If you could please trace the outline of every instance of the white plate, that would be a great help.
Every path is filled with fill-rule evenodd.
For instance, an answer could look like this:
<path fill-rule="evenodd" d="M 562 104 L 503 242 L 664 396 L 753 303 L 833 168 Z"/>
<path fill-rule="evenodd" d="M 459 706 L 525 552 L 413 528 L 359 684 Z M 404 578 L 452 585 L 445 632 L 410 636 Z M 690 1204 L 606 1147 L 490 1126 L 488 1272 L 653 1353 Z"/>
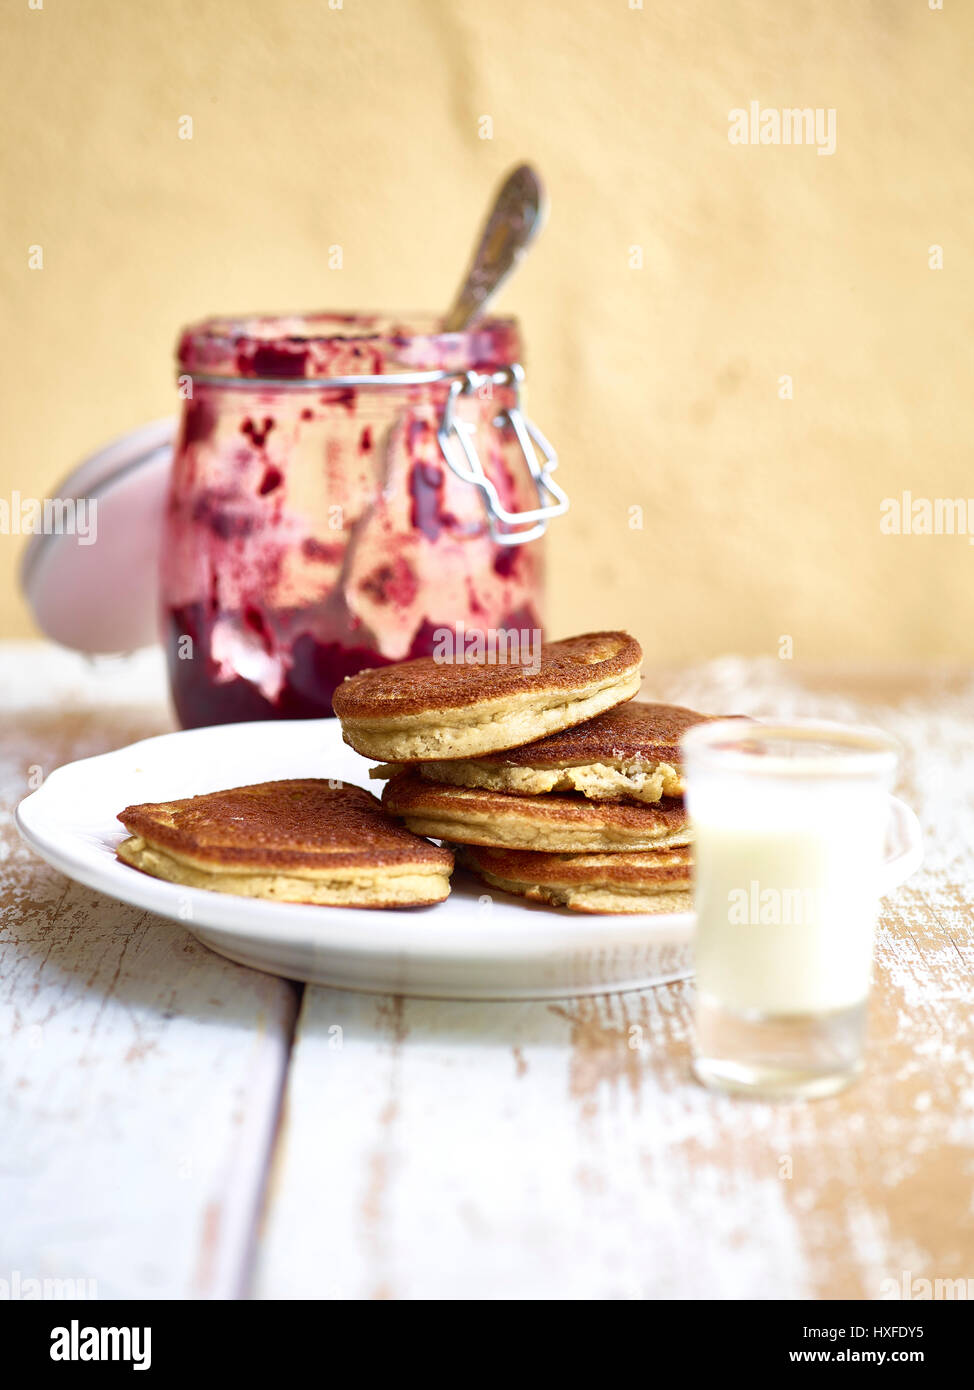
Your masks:
<path fill-rule="evenodd" d="M 116 860 L 115 847 L 126 834 L 115 815 L 128 804 L 169 800 L 264 780 L 308 776 L 335 777 L 378 790 L 368 779 L 369 763 L 343 744 L 337 720 L 233 724 L 164 735 L 59 768 L 17 808 L 16 820 L 22 836 L 47 862 L 79 882 L 135 906 L 181 921 L 202 943 L 237 962 L 289 978 L 365 991 L 434 997 L 514 999 L 579 995 L 631 989 L 684 977 L 691 972 L 692 913 L 629 916 L 587 915 L 531 904 L 458 872 L 450 899 L 434 907 L 391 911 L 359 910 L 267 902 L 183 887 L 150 877 Z M 921 858 L 919 825 L 911 809 L 891 797 L 891 823 L 881 891 L 889 892 L 913 872 Z"/>

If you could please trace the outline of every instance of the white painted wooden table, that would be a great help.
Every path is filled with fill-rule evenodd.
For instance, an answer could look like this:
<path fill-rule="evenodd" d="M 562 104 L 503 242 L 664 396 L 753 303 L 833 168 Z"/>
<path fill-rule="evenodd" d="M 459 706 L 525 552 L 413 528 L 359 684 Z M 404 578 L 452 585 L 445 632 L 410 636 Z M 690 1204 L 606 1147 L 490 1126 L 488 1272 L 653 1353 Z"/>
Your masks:
<path fill-rule="evenodd" d="M 782 1107 L 712 1096 L 689 1075 L 690 982 L 599 1000 L 507 1004 L 406 1001 L 296 986 L 228 963 L 197 945 L 182 927 L 103 899 L 47 868 L 19 842 L 9 813 L 31 784 L 58 764 L 171 728 L 157 653 L 94 667 L 45 646 L 0 646 L 0 877 L 0 1277 L 88 1279 L 103 1297 L 554 1298 L 880 1297 L 912 1278 L 974 1279 L 974 930 L 974 672 L 810 672 L 786 663 L 725 661 L 653 678 L 646 692 L 708 709 L 865 719 L 892 730 L 909 749 L 899 790 L 919 812 L 929 839 L 924 871 L 883 905 L 867 1076 L 855 1089 L 829 1101 Z"/>

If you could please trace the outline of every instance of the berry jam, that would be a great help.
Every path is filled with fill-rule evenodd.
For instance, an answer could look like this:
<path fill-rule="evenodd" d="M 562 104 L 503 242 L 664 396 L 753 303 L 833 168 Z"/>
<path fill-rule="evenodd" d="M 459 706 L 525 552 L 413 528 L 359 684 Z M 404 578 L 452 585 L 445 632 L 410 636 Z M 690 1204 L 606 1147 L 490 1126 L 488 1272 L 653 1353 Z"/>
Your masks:
<path fill-rule="evenodd" d="M 516 328 L 510 320 L 484 320 L 467 334 L 439 335 L 433 322 L 406 325 L 377 317 L 325 316 L 208 322 L 185 331 L 179 347 L 179 372 L 193 383 L 175 450 L 162 565 L 163 621 L 174 704 L 183 727 L 257 719 L 318 717 L 330 714 L 333 691 L 344 678 L 363 668 L 430 654 L 443 629 L 538 628 L 543 573 L 539 541 L 504 548 L 491 541 L 479 493 L 447 468 L 436 437 L 449 383 L 401 384 L 397 373 L 492 371 L 516 361 L 520 351 Z M 537 497 L 512 431 L 497 425 L 497 412 L 513 402 L 506 386 L 464 397 L 457 414 L 474 429 L 477 450 L 505 508 L 514 511 L 536 507 Z M 381 384 L 316 386 L 313 379 L 388 376 Z"/>

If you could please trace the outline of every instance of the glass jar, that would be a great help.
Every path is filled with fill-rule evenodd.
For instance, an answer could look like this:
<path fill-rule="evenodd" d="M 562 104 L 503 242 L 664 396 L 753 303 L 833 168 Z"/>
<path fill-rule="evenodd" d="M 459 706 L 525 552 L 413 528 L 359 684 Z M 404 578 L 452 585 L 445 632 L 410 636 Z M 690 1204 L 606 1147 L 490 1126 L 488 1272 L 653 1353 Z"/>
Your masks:
<path fill-rule="evenodd" d="M 185 330 L 177 349 L 184 412 L 175 447 L 162 554 L 163 622 L 175 708 L 184 727 L 252 719 L 328 716 L 335 687 L 361 668 L 432 654 L 436 633 L 539 628 L 542 591 L 541 532 L 568 501 L 548 476 L 555 460 L 544 438 L 519 413 L 520 345 L 515 321 L 488 318 L 462 334 L 438 334 L 435 320 L 413 317 L 406 323 L 378 316 L 318 315 L 207 321 Z"/>

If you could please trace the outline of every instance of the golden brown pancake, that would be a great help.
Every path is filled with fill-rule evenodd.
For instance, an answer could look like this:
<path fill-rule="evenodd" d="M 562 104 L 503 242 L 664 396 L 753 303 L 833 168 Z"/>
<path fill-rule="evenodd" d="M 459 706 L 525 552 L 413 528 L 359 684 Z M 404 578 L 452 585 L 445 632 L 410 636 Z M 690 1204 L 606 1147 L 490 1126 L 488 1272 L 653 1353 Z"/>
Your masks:
<path fill-rule="evenodd" d="M 681 800 L 665 799 L 653 806 L 619 802 L 597 803 L 576 794 L 524 796 L 432 783 L 413 770 L 396 774 L 383 790 L 383 804 L 417 833 L 465 844 L 548 852 L 611 852 L 662 848 L 691 842 L 688 814 Z"/>
<path fill-rule="evenodd" d="M 596 801 L 634 801 L 652 804 L 664 797 L 681 796 L 684 790 L 679 740 L 688 727 L 715 719 L 678 706 L 633 700 L 619 705 L 586 722 L 515 749 L 471 759 L 423 762 L 418 769 L 430 781 L 528 795 L 576 791 Z M 370 776 L 381 778 L 394 775 L 402 766 L 394 764 L 371 770 Z"/>
<path fill-rule="evenodd" d="M 492 885 L 535 901 L 586 913 L 650 913 L 690 911 L 692 904 L 691 879 L 692 851 L 688 845 L 660 850 L 603 854 L 555 854 L 466 846 L 459 849 L 459 862 Z"/>
<path fill-rule="evenodd" d="M 351 907 L 394 907 L 432 904 L 448 897 L 453 854 L 414 835 L 387 814 L 373 795 L 354 785 L 321 779 L 293 779 L 246 786 L 170 802 L 128 806 L 118 817 L 132 837 L 118 845 L 118 858 L 148 874 L 184 885 L 250 897 Z"/>
<path fill-rule="evenodd" d="M 333 705 L 347 743 L 367 757 L 398 762 L 467 758 L 518 746 L 578 724 L 630 698 L 639 688 L 642 653 L 638 643 L 625 632 L 602 632 L 542 644 L 537 672 L 518 665 L 442 662 L 430 657 L 365 671 L 346 679 L 334 694 Z"/>

